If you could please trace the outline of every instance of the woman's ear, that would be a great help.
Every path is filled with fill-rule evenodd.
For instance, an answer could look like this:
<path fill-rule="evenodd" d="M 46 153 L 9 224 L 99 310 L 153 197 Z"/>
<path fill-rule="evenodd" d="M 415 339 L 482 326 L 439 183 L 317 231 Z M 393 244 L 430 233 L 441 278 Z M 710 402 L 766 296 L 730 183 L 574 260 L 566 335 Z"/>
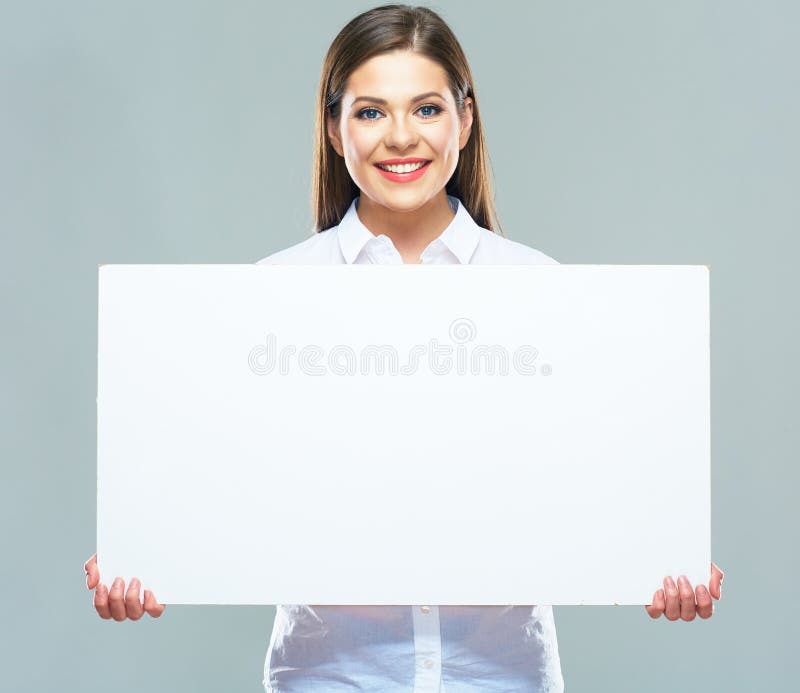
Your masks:
<path fill-rule="evenodd" d="M 473 102 L 471 97 L 465 97 L 464 102 L 464 113 L 461 117 L 461 129 L 459 133 L 459 149 L 463 149 L 469 139 L 473 120 Z"/>
<path fill-rule="evenodd" d="M 343 158 L 343 149 L 338 130 L 338 121 L 331 118 L 330 114 L 326 112 L 326 127 L 329 139 L 335 151 Z"/>

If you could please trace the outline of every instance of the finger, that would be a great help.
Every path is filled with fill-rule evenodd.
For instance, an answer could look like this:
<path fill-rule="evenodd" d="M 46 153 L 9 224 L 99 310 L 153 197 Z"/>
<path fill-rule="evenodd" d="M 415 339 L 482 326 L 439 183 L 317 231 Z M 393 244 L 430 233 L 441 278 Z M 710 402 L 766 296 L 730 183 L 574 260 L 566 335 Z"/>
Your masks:
<path fill-rule="evenodd" d="M 163 613 L 165 606 L 158 603 L 150 590 L 144 590 L 144 609 L 151 617 L 158 618 Z"/>
<path fill-rule="evenodd" d="M 663 611 L 663 590 L 659 589 L 654 594 L 652 604 L 645 607 L 651 618 L 656 619 L 662 615 Z M 659 608 L 658 602 L 662 602 Z"/>
<path fill-rule="evenodd" d="M 699 584 L 696 589 L 697 607 L 697 613 L 701 618 L 706 619 L 710 617 L 713 613 L 713 602 L 711 596 L 704 584 Z"/>
<path fill-rule="evenodd" d="M 94 595 L 94 606 L 99 616 L 104 619 L 110 619 L 111 615 L 108 598 L 108 588 L 103 584 L 99 584 Z"/>
<path fill-rule="evenodd" d="M 657 596 L 654 602 L 653 606 L 659 609 L 662 614 L 663 614 L 666 608 L 666 599 L 665 594 L 663 589 L 659 589 L 657 592 Z"/>
<path fill-rule="evenodd" d="M 131 620 L 136 621 L 140 619 L 144 613 L 144 608 L 140 600 L 140 581 L 135 577 L 130 581 L 125 600 L 125 604 L 127 616 Z"/>
<path fill-rule="evenodd" d="M 680 616 L 680 608 L 679 593 L 676 585 L 672 577 L 670 576 L 664 579 L 664 590 L 666 599 L 665 616 L 668 620 L 673 621 L 677 620 Z"/>
<path fill-rule="evenodd" d="M 711 576 L 709 586 L 709 590 L 712 596 L 717 599 L 721 599 L 721 586 L 724 575 L 723 571 L 711 561 Z"/>
<path fill-rule="evenodd" d="M 696 604 L 693 589 L 688 579 L 685 575 L 681 575 L 678 580 L 678 584 L 680 604 L 680 617 L 685 621 L 691 621 L 695 619 L 696 615 Z"/>
<path fill-rule="evenodd" d="M 118 576 L 114 581 L 109 592 L 109 605 L 112 617 L 117 621 L 123 621 L 126 617 L 126 608 L 123 600 L 124 588 L 124 581 Z"/>
<path fill-rule="evenodd" d="M 99 582 L 100 576 L 96 561 L 96 552 L 91 558 L 84 563 L 84 570 L 86 574 L 86 584 L 88 589 L 94 589 Z"/>

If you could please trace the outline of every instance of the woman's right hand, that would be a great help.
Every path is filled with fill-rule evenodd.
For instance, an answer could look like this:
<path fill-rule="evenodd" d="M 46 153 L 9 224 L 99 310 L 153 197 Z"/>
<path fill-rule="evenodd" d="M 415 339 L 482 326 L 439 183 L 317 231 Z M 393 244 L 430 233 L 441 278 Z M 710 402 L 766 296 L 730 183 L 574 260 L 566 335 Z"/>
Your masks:
<path fill-rule="evenodd" d="M 134 621 L 140 619 L 146 611 L 153 618 L 159 618 L 167 606 L 159 604 L 150 590 L 144 590 L 144 606 L 139 600 L 140 581 L 134 577 L 131 581 L 125 596 L 125 584 L 121 578 L 117 578 L 112 585 L 110 590 L 103 584 L 99 582 L 100 578 L 95 552 L 83 566 L 87 576 L 86 581 L 87 588 L 91 590 L 96 587 L 94 598 L 94 606 L 101 618 L 106 619 L 112 618 L 117 621 L 123 621 L 127 618 Z"/>

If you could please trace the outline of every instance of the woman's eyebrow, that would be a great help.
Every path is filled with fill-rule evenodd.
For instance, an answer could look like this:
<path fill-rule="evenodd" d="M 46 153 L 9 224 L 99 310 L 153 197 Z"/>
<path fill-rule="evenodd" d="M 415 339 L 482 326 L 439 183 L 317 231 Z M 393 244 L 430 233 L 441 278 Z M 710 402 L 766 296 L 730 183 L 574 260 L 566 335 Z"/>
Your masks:
<path fill-rule="evenodd" d="M 354 104 L 360 101 L 366 101 L 386 105 L 387 101 L 384 99 L 368 96 L 360 96 L 353 100 Z M 411 99 L 411 103 L 434 96 L 444 99 L 438 92 L 430 91 L 419 95 Z"/>

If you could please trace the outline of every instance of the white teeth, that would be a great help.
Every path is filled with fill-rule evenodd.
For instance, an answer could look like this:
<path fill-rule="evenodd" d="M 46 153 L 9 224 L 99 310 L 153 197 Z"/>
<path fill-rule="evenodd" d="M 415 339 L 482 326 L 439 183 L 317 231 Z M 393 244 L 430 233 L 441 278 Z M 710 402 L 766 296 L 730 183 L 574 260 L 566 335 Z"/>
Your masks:
<path fill-rule="evenodd" d="M 414 164 L 390 165 L 377 164 L 379 168 L 392 172 L 399 173 L 408 173 L 412 171 L 416 170 L 420 168 L 428 162 L 419 162 Z"/>

